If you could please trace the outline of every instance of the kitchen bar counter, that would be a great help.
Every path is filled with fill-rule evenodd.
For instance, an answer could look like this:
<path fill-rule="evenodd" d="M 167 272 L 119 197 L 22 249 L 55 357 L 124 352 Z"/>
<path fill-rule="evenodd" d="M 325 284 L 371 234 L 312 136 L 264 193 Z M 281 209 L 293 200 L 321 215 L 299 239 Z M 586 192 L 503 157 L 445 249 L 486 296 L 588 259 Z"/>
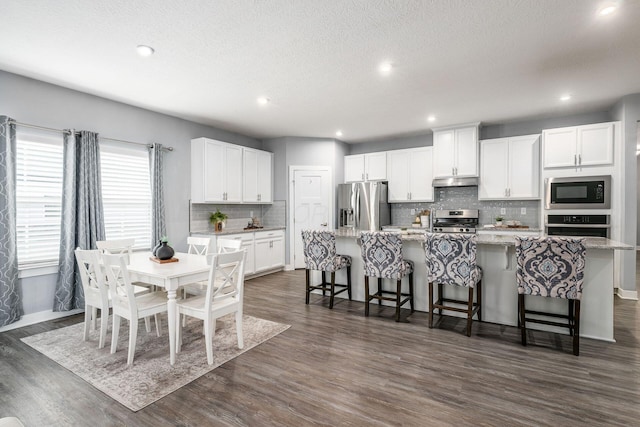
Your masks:
<path fill-rule="evenodd" d="M 206 235 L 217 236 L 234 234 L 243 233 L 248 233 L 265 231 L 284 230 L 287 228 L 283 226 L 278 227 L 269 227 L 246 229 L 235 229 L 225 228 L 219 232 L 213 232 L 209 230 L 205 231 L 194 231 L 190 232 L 190 236 L 208 236 Z"/>
<path fill-rule="evenodd" d="M 484 232 L 478 235 L 478 263 L 483 269 L 483 321 L 513 326 L 517 325 L 517 289 L 515 275 L 515 234 L 489 233 Z M 633 246 L 603 238 L 587 238 L 585 242 L 587 249 L 587 256 L 585 268 L 585 281 L 582 300 L 581 336 L 609 341 L 613 341 L 614 257 L 615 250 L 631 250 Z M 424 237 L 424 230 L 416 229 L 407 229 L 408 233 L 403 233 L 403 251 L 405 259 L 413 261 L 415 266 L 414 275 L 414 291 L 415 309 L 422 311 L 428 311 L 427 277 L 423 245 Z M 364 301 L 364 282 L 362 258 L 357 239 L 361 232 L 345 229 L 336 230 L 338 253 L 352 256 L 352 295 L 355 300 Z M 527 303 L 531 310 L 554 311 L 558 313 L 566 313 L 566 300 L 539 297 L 529 299 Z M 448 298 L 465 299 L 467 294 L 464 289 L 452 286 L 444 286 Z M 532 324 L 530 328 L 553 331 L 566 334 L 568 330 L 546 325 Z M 346 283 L 346 273 L 342 270 L 337 273 L 336 280 L 340 283 Z M 314 281 L 319 284 L 320 278 L 319 272 L 314 272 Z M 408 280 L 403 280 L 403 292 L 408 291 Z M 387 280 L 384 285 L 389 288 L 393 285 Z M 374 307 L 371 315 L 375 315 L 376 311 Z"/>

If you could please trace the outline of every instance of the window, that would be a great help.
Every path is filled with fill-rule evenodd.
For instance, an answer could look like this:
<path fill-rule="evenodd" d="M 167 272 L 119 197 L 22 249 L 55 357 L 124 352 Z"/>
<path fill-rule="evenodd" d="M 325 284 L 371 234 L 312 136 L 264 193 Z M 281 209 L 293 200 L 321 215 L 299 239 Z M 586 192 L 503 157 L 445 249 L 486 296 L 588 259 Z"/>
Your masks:
<path fill-rule="evenodd" d="M 17 249 L 19 268 L 28 268 L 56 264 L 59 259 L 63 171 L 63 134 L 25 129 L 17 127 L 16 155 L 17 161 L 16 167 Z"/>
<path fill-rule="evenodd" d="M 149 160 L 148 152 L 146 147 L 127 144 L 107 142 L 100 142 L 101 179 L 106 239 L 135 238 L 134 249 L 151 249 L 151 198 Z"/>

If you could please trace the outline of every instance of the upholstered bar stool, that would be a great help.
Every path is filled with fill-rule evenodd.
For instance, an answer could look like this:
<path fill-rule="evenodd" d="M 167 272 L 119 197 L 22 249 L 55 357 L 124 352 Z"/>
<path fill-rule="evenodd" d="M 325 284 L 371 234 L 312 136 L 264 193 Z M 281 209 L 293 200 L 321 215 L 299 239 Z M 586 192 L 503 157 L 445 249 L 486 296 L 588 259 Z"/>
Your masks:
<path fill-rule="evenodd" d="M 427 233 L 424 246 L 427 269 L 429 302 L 429 328 L 433 328 L 433 320 L 434 310 L 438 308 L 440 316 L 444 310 L 466 313 L 467 317 L 466 335 L 470 337 L 473 317 L 477 312 L 478 321 L 481 321 L 482 284 L 482 270 L 476 263 L 477 236 L 473 234 Z M 467 301 L 445 298 L 443 284 L 469 288 Z M 433 292 L 434 283 L 438 285 L 438 299 L 434 303 Z M 476 289 L 477 302 L 474 304 L 474 289 Z M 451 303 L 457 305 L 449 305 L 444 303 Z"/>
<path fill-rule="evenodd" d="M 322 290 L 324 296 L 328 290 L 330 298 L 329 308 L 333 308 L 335 295 L 347 291 L 349 300 L 351 300 L 351 256 L 342 255 L 336 254 L 336 240 L 334 232 L 324 231 L 302 230 L 303 247 L 306 270 L 306 304 L 309 304 L 310 292 L 317 289 Z M 338 270 L 346 268 L 347 278 L 347 284 L 335 284 L 335 274 Z M 320 285 L 311 285 L 310 274 L 311 270 L 321 271 L 322 281 Z M 327 272 L 331 273 L 331 280 L 329 284 L 325 278 Z M 336 287 L 341 288 L 336 292 Z"/>
<path fill-rule="evenodd" d="M 573 338 L 573 354 L 579 356 L 580 304 L 584 279 L 584 274 L 586 250 L 583 243 L 585 239 L 554 236 L 550 237 L 516 237 L 516 257 L 517 261 L 516 278 L 518 289 L 518 325 L 521 330 L 521 339 L 523 347 L 527 345 L 526 322 L 536 323 L 568 328 L 570 334 Z M 568 315 L 529 310 L 525 309 L 525 295 L 568 299 Z M 565 319 L 566 323 L 539 318 L 546 317 Z M 535 318 L 527 317 L 528 314 L 535 315 Z"/>
<path fill-rule="evenodd" d="M 414 266 L 412 261 L 404 260 L 402 252 L 402 240 L 400 234 L 387 232 L 361 232 L 361 251 L 364 265 L 365 297 L 365 316 L 369 316 L 369 301 L 376 298 L 381 306 L 383 300 L 395 302 L 396 316 L 396 322 L 400 322 L 400 309 L 406 302 L 410 302 L 411 313 L 414 313 L 413 294 L 413 274 Z M 396 281 L 396 291 L 384 290 L 382 286 L 383 279 L 391 279 Z M 374 277 L 378 279 L 378 290 L 372 294 L 369 289 L 369 277 Z M 409 293 L 401 292 L 402 280 L 406 275 L 409 279 Z M 392 297 L 384 295 L 394 295 Z"/>

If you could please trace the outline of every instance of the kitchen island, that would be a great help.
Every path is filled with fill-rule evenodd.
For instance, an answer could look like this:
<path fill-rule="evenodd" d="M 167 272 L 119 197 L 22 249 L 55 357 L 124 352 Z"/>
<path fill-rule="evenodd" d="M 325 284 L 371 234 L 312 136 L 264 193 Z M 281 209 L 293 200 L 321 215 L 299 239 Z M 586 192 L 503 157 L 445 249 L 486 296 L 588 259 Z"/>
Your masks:
<path fill-rule="evenodd" d="M 614 250 L 632 250 L 633 246 L 603 238 L 594 237 L 585 239 L 586 253 L 585 279 L 581 304 L 581 336 L 613 342 Z M 483 233 L 478 235 L 478 249 L 477 260 L 483 271 L 482 317 L 484 321 L 512 326 L 517 326 L 517 289 L 515 275 L 515 234 L 499 234 Z M 405 259 L 414 261 L 414 301 L 416 310 L 428 312 L 428 286 L 423 245 L 424 237 L 422 233 L 403 234 L 403 252 Z M 336 230 L 337 238 L 337 253 L 352 256 L 352 296 L 354 300 L 364 301 L 364 282 L 362 258 L 358 242 L 359 232 L 348 229 Z M 550 311 L 565 313 L 567 309 L 566 301 L 553 298 L 532 297 L 527 300 L 527 309 Z M 453 286 L 445 286 L 446 297 L 466 298 L 466 290 Z M 566 334 L 568 330 L 546 325 L 532 324 L 530 328 L 553 331 Z M 336 275 L 336 282 L 346 283 L 346 271 L 339 271 Z M 403 292 L 408 291 L 408 282 L 405 278 L 403 282 Z M 388 288 L 392 284 L 388 281 L 384 284 Z M 313 279 L 319 281 L 319 273 Z"/>

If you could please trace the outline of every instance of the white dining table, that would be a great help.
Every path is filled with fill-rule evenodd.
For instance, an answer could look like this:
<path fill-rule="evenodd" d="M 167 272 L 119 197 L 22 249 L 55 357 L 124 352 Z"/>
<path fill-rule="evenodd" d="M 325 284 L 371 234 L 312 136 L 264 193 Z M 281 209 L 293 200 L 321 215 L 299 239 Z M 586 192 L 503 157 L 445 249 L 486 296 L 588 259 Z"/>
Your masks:
<path fill-rule="evenodd" d="M 150 252 L 135 252 L 130 257 L 128 269 L 132 282 L 142 282 L 164 288 L 167 292 L 167 307 L 170 350 L 170 364 L 174 365 L 176 354 L 176 332 L 177 290 L 182 286 L 193 283 L 207 280 L 211 266 L 207 264 L 207 256 L 184 253 L 175 253 L 174 258 L 178 258 L 179 262 L 164 263 L 162 264 L 152 261 Z"/>

